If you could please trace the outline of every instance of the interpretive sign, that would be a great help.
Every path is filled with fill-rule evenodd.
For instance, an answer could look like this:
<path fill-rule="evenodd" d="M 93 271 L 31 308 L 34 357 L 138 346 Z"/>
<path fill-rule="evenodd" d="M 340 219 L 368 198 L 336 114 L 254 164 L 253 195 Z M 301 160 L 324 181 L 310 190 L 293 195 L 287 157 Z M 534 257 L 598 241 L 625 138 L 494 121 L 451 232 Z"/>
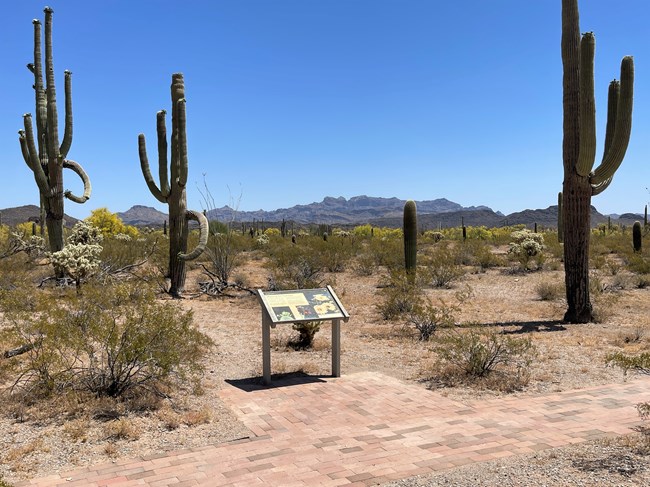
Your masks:
<path fill-rule="evenodd" d="M 331 288 L 266 292 L 257 291 L 273 323 L 284 322 L 293 322 L 323 320 L 328 320 L 338 318 L 346 318 L 347 315 Z"/>
<path fill-rule="evenodd" d="M 262 307 L 262 337 L 263 359 L 263 379 L 265 384 L 271 384 L 270 329 L 275 327 L 278 323 L 297 323 L 328 320 L 332 320 L 332 374 L 335 378 L 340 376 L 340 321 L 349 321 L 349 315 L 332 288 L 328 286 L 324 288 L 265 292 L 258 290 L 258 294 Z"/>

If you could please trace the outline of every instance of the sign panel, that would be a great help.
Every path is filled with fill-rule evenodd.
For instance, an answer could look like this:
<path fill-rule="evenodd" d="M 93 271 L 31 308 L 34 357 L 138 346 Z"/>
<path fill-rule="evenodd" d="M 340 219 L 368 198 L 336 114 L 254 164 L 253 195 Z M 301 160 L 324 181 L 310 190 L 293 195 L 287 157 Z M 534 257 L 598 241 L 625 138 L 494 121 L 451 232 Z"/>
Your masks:
<path fill-rule="evenodd" d="M 273 323 L 341 319 L 347 320 L 349 316 L 330 287 L 326 288 L 266 292 L 258 291 L 260 297 Z"/>

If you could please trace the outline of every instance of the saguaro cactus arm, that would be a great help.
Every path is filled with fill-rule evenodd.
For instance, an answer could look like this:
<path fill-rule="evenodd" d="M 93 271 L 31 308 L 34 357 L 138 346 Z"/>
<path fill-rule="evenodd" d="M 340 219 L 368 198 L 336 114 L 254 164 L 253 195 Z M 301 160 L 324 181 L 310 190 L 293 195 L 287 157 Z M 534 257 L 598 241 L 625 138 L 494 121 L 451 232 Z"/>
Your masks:
<path fill-rule="evenodd" d="M 205 215 L 201 212 L 193 210 L 186 210 L 186 220 L 193 220 L 198 222 L 200 235 L 198 244 L 193 251 L 186 254 L 179 253 L 178 257 L 182 260 L 193 260 L 203 253 L 207 244 L 209 232 L 209 224 Z"/>
<path fill-rule="evenodd" d="M 154 181 L 151 173 L 147 155 L 145 135 L 140 133 L 138 137 L 139 155 L 142 173 L 149 190 L 156 199 L 163 203 L 167 203 L 167 198 L 156 185 Z M 160 153 L 158 158 L 161 158 Z M 166 172 L 166 164 L 165 167 L 165 174 Z M 165 153 L 165 160 L 166 158 L 166 151 Z"/>
<path fill-rule="evenodd" d="M 81 204 L 85 203 L 90 197 L 91 193 L 91 185 L 90 180 L 80 164 L 75 161 L 67 159 L 63 161 L 63 167 L 71 170 L 77 174 L 81 179 L 83 183 L 84 187 L 84 191 L 81 197 L 74 195 L 71 191 L 67 190 L 64 192 L 64 196 L 68 199 L 74 202 Z"/>
<path fill-rule="evenodd" d="M 576 165 L 576 172 L 581 176 L 588 176 L 594 164 L 596 152 L 596 122 L 594 92 L 594 66 L 595 38 L 593 32 L 588 32 L 583 35 L 580 43 L 580 83 L 579 98 L 580 132 L 580 145 L 578 161 Z"/>
<path fill-rule="evenodd" d="M 178 140 L 179 166 L 178 185 L 184 188 L 187 182 L 188 170 L 187 144 L 186 131 L 186 100 L 182 98 L 177 101 L 178 127 Z"/>
<path fill-rule="evenodd" d="M 35 144 L 33 129 L 31 120 L 31 114 L 24 114 L 24 130 L 19 131 L 19 138 L 24 159 L 28 166 L 32 170 L 36 182 L 41 194 L 47 196 L 51 192 L 47 177 L 39 159 Z"/>
<path fill-rule="evenodd" d="M 620 89 L 615 88 L 620 84 L 615 80 L 610 84 L 615 87 L 609 91 L 617 94 L 616 99 L 615 121 L 613 123 L 613 134 L 611 134 L 611 142 L 604 152 L 603 160 L 590 177 L 592 185 L 600 185 L 612 177 L 622 162 L 629 143 L 631 130 L 633 98 L 634 65 L 632 56 L 625 56 L 621 63 L 621 74 Z M 611 124 L 608 119 L 608 127 Z"/>
<path fill-rule="evenodd" d="M 71 79 L 72 73 L 68 70 L 63 71 L 65 75 L 64 82 L 65 108 L 65 116 L 64 137 L 60 149 L 60 156 L 65 159 L 66 158 L 72 143 L 73 129 L 72 103 L 71 86 Z"/>

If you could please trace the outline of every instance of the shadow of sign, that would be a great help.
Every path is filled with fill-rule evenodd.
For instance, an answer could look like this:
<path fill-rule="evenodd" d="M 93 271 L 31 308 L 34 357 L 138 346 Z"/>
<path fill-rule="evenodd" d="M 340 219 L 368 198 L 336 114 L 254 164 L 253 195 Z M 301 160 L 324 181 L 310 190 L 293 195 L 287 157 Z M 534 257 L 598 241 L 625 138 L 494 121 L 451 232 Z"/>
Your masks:
<path fill-rule="evenodd" d="M 263 377 L 253 377 L 241 379 L 226 379 L 225 382 L 245 392 L 254 392 L 258 390 L 267 390 L 271 388 L 289 387 L 311 383 L 325 383 L 327 378 L 331 378 L 331 376 L 315 376 L 306 374 L 302 372 L 291 372 L 293 373 L 272 374 L 272 381 L 270 385 L 264 385 Z"/>

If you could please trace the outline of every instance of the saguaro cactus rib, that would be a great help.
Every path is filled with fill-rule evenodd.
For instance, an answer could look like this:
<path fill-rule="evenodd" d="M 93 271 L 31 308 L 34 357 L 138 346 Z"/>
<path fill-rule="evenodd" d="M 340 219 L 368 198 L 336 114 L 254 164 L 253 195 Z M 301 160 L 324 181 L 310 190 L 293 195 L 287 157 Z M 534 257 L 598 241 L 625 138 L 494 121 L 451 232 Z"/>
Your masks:
<path fill-rule="evenodd" d="M 182 73 L 175 73 L 172 77 L 171 93 L 172 97 L 172 124 L 170 169 L 168 180 L 167 160 L 167 143 L 165 117 L 166 112 L 162 110 L 157 113 L 158 157 L 160 185 L 156 185 L 150 170 L 146 148 L 146 141 L 143 133 L 138 136 L 140 163 L 144 179 L 153 196 L 160 201 L 169 205 L 169 236 L 170 248 L 169 275 L 171 280 L 170 295 L 177 297 L 182 293 L 185 281 L 185 261 L 195 259 L 205 250 L 208 237 L 208 221 L 203 213 L 187 209 L 185 188 L 187 180 L 188 166 L 186 132 L 186 104 L 184 96 L 184 85 Z M 187 252 L 188 228 L 188 220 L 199 221 L 200 236 L 198 245 L 191 252 Z"/>

